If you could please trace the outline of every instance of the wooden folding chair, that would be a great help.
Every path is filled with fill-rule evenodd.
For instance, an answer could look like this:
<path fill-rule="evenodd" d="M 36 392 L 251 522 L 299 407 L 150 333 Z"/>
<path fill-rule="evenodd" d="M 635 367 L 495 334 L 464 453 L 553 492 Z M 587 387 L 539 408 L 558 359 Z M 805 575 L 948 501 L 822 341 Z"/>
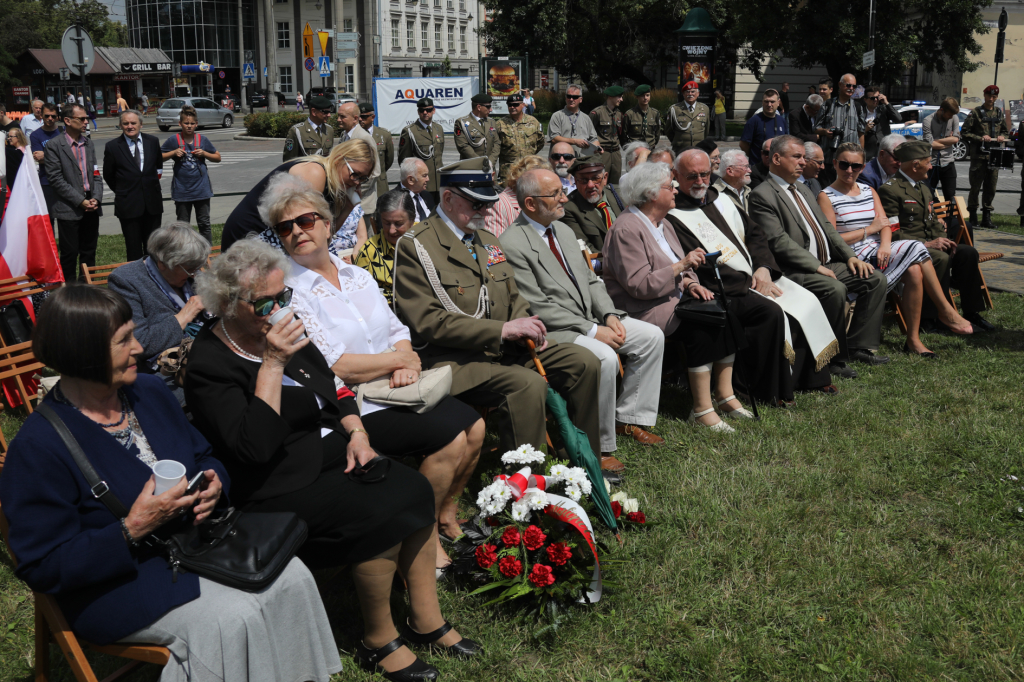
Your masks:
<path fill-rule="evenodd" d="M 933 209 L 937 217 L 951 220 L 956 228 L 954 242 L 974 246 L 965 220 L 968 213 L 964 199 L 960 196 L 956 196 L 953 200 L 934 204 Z M 982 283 L 981 287 L 989 309 L 993 309 L 994 305 L 986 282 L 983 274 L 979 269 L 979 275 Z M 979 264 L 1004 257 L 1004 253 L 994 252 L 979 252 Z M 950 292 L 950 297 L 955 298 L 960 295 Z"/>
<path fill-rule="evenodd" d="M 0 305 L 4 305 L 16 299 L 27 297 L 40 293 L 62 287 L 63 283 L 59 282 L 42 284 L 37 282 L 32 278 L 26 275 L 18 277 L 5 279 L 0 280 Z"/>
<path fill-rule="evenodd" d="M 30 415 L 33 411 L 32 400 L 38 400 L 38 396 L 27 391 L 22 376 L 26 374 L 30 376 L 45 367 L 44 363 L 37 361 L 31 349 L 32 341 L 8 346 L 0 344 L 0 382 L 7 379 L 14 379 L 25 408 Z"/>
<path fill-rule="evenodd" d="M 209 255 L 207 261 L 207 265 L 209 266 L 213 259 L 221 254 L 221 246 L 219 244 L 212 247 Z"/>
<path fill-rule="evenodd" d="M 593 259 L 602 259 L 602 253 L 600 252 L 592 253 L 583 248 L 583 253 L 586 264 L 593 271 L 595 271 L 593 265 Z M 619 374 L 620 378 L 624 377 L 624 365 L 621 356 L 617 354 L 618 361 L 620 370 Z"/>
<path fill-rule="evenodd" d="M 88 284 L 99 286 L 106 286 L 111 272 L 121 266 L 127 265 L 130 261 L 120 263 L 90 266 L 83 265 L 82 267 Z"/>

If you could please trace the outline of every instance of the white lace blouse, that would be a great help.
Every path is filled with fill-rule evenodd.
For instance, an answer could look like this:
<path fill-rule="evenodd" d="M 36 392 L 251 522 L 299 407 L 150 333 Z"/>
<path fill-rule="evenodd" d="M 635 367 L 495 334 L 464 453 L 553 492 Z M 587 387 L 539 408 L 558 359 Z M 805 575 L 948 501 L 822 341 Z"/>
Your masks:
<path fill-rule="evenodd" d="M 320 275 L 294 262 L 286 283 L 293 289 L 292 308 L 302 321 L 311 340 L 325 357 L 329 366 L 333 366 L 341 356 L 348 352 L 359 354 L 379 354 L 402 340 L 411 340 L 409 329 L 393 313 L 370 274 L 361 268 L 346 263 L 332 254 L 329 258 L 338 270 L 340 290 Z M 387 407 L 364 400 L 361 414 L 366 415 Z"/>

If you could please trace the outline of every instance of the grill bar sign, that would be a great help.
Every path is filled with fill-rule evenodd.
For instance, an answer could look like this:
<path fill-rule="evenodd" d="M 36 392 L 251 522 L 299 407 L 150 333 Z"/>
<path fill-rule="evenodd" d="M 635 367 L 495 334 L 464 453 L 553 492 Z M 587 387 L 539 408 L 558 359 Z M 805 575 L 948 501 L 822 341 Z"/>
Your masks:
<path fill-rule="evenodd" d="M 121 63 L 121 73 L 140 73 L 172 72 L 172 63 Z"/>

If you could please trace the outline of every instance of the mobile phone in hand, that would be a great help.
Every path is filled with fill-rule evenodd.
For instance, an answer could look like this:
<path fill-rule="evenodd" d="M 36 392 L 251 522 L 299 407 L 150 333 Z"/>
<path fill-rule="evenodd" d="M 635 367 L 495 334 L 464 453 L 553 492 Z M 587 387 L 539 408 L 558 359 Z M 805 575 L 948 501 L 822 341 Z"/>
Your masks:
<path fill-rule="evenodd" d="M 199 471 L 194 478 L 189 481 L 188 486 L 184 495 L 192 495 L 198 490 L 199 490 L 205 478 L 205 471 Z"/>

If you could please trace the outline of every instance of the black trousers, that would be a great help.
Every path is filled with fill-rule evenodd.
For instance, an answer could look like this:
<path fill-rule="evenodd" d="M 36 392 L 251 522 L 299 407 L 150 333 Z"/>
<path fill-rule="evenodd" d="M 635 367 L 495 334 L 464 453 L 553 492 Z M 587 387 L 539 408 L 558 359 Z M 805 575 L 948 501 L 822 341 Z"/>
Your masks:
<path fill-rule="evenodd" d="M 146 245 L 150 234 L 161 226 L 162 214 L 145 213 L 140 216 L 128 219 L 120 218 L 122 233 L 124 237 L 128 261 L 138 260 L 147 254 Z"/>
<path fill-rule="evenodd" d="M 974 247 L 959 243 L 954 254 L 932 249 L 928 250 L 944 293 L 949 301 L 948 289 L 951 286 L 960 292 L 960 304 L 965 316 L 982 312 L 986 309 L 986 302 L 981 287 L 981 277 L 978 252 Z M 925 296 L 922 305 L 922 319 L 933 319 L 937 318 L 937 311 L 929 298 Z"/>
<path fill-rule="evenodd" d="M 57 220 L 53 214 L 53 206 L 57 196 L 55 190 L 50 185 L 46 184 L 45 185 L 41 185 L 51 224 L 55 237 L 57 234 Z"/>
<path fill-rule="evenodd" d="M 62 219 L 58 221 L 58 243 L 60 264 L 66 282 L 85 279 L 84 270 L 78 268 L 79 260 L 82 265 L 94 266 L 98 239 L 100 211 L 86 212 L 81 220 L 66 220 Z"/>

